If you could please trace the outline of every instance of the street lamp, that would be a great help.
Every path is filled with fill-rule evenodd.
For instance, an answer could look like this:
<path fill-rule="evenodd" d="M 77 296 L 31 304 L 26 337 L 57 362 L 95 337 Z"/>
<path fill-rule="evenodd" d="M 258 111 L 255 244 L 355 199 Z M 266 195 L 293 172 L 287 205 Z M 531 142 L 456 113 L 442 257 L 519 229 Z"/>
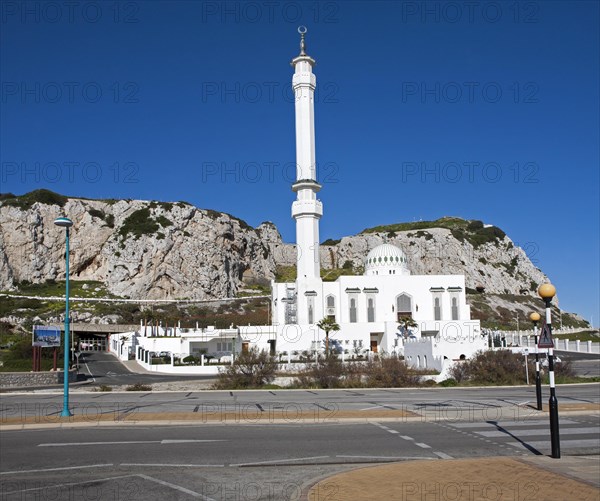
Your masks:
<path fill-rule="evenodd" d="M 550 392 L 549 405 L 550 423 L 552 458 L 560 458 L 559 420 L 558 419 L 558 406 L 555 391 L 553 346 L 549 346 L 548 353 Z M 545 320 L 548 338 L 552 339 L 551 318 L 551 302 L 556 293 L 555 287 L 551 284 L 547 283 L 541 285 L 538 289 L 539 296 L 544 300 L 546 308 L 545 311 L 546 316 Z M 545 337 L 543 332 L 542 338 Z"/>
<path fill-rule="evenodd" d="M 529 317 L 533 323 L 534 329 L 535 357 L 535 367 L 536 373 L 535 380 L 536 390 L 537 410 L 542 410 L 542 393 L 541 386 L 540 367 L 539 356 L 537 328 L 538 323 L 541 317 L 538 312 L 532 312 Z"/>
<path fill-rule="evenodd" d="M 61 417 L 73 416 L 69 410 L 69 337 L 70 333 L 69 322 L 69 229 L 73 226 L 73 222 L 68 218 L 64 217 L 60 217 L 54 220 L 54 225 L 66 228 L 66 251 L 65 256 L 66 264 L 65 279 L 66 283 L 65 302 L 65 325 L 64 360 L 63 389 L 63 408 L 61 413 Z"/>

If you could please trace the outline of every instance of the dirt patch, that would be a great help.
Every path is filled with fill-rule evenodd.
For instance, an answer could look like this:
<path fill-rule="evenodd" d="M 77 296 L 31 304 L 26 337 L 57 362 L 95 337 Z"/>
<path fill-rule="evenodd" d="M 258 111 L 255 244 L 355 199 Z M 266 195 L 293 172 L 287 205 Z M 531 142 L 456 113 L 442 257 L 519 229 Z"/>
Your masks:
<path fill-rule="evenodd" d="M 359 469 L 333 476 L 316 484 L 309 492 L 308 501 L 378 501 L 385 500 L 422 501 L 426 499 L 463 501 L 494 500 L 501 501 L 528 500 L 560 500 L 599 501 L 600 490 L 577 480 L 524 463 L 514 458 L 494 458 L 459 460 L 433 460 L 413 461 Z"/>

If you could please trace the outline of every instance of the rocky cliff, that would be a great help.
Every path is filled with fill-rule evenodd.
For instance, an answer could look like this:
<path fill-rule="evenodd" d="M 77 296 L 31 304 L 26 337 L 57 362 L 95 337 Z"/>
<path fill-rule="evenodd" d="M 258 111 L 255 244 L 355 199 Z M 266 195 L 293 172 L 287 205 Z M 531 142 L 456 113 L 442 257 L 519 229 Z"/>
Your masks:
<path fill-rule="evenodd" d="M 264 281 L 273 277 L 276 265 L 268 245 L 263 241 L 262 228 L 254 229 L 242 221 L 227 214 L 197 208 L 186 203 L 165 203 L 142 201 L 105 201 L 68 198 L 41 190 L 21 197 L 4 196 L 0 208 L 0 289 L 9 289 L 24 281 L 35 283 L 50 280 L 65 280 L 65 231 L 52 224 L 55 218 L 67 214 L 74 224 L 71 233 L 70 271 L 72 280 L 94 280 L 103 282 L 111 293 L 126 298 L 185 298 L 196 299 L 234 297 L 243 282 Z M 273 232 L 272 225 L 266 225 L 265 236 Z"/>
<path fill-rule="evenodd" d="M 234 297 L 246 284 L 265 284 L 274 277 L 278 266 L 294 266 L 296 253 L 294 245 L 283 243 L 276 227 L 271 223 L 264 223 L 255 229 L 231 215 L 195 207 L 183 202 L 172 203 L 116 200 L 92 200 L 68 198 L 42 190 L 18 197 L 4 195 L 0 201 L 0 290 L 10 289 L 20 282 L 43 282 L 49 279 L 64 280 L 64 231 L 53 224 L 54 218 L 67 214 L 73 221 L 70 258 L 72 279 L 102 281 L 113 295 L 132 298 L 183 298 L 198 299 Z M 456 218 L 444 218 L 433 222 L 405 223 L 365 230 L 361 234 L 323 243 L 320 250 L 323 268 L 348 270 L 359 273 L 368 251 L 384 242 L 396 245 L 407 255 L 409 268 L 413 274 L 465 274 L 467 288 L 483 290 L 487 293 L 534 295 L 538 285 L 548 279 L 530 260 L 522 248 L 517 246 L 498 228 Z"/>

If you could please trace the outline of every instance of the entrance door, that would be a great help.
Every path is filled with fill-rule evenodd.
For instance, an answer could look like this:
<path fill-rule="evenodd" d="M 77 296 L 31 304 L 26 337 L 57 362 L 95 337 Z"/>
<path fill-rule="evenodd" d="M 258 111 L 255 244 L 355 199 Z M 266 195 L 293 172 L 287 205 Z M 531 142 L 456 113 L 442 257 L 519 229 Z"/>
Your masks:
<path fill-rule="evenodd" d="M 249 350 L 249 342 L 242 342 L 242 353 L 247 353 Z"/>
<path fill-rule="evenodd" d="M 378 345 L 377 340 L 371 340 L 370 342 L 370 346 L 371 350 L 373 353 L 377 353 L 378 351 Z"/>

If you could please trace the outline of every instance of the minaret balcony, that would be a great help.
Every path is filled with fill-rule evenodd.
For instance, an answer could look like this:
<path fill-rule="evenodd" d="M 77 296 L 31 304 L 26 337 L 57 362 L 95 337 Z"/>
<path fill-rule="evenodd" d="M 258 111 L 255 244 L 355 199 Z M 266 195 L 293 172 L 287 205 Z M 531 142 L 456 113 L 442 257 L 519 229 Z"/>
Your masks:
<path fill-rule="evenodd" d="M 296 218 L 304 216 L 311 216 L 319 218 L 323 215 L 323 206 L 321 200 L 298 200 L 293 202 L 292 207 L 292 217 Z"/>
<path fill-rule="evenodd" d="M 312 179 L 300 179 L 295 182 L 292 186 L 292 191 L 297 192 L 304 189 L 309 189 L 316 193 L 323 187 L 316 181 Z"/>
<path fill-rule="evenodd" d="M 293 75 L 292 86 L 294 90 L 299 87 L 308 87 L 315 91 L 316 85 L 316 76 L 312 73 L 306 72 L 301 73 L 297 73 Z"/>

